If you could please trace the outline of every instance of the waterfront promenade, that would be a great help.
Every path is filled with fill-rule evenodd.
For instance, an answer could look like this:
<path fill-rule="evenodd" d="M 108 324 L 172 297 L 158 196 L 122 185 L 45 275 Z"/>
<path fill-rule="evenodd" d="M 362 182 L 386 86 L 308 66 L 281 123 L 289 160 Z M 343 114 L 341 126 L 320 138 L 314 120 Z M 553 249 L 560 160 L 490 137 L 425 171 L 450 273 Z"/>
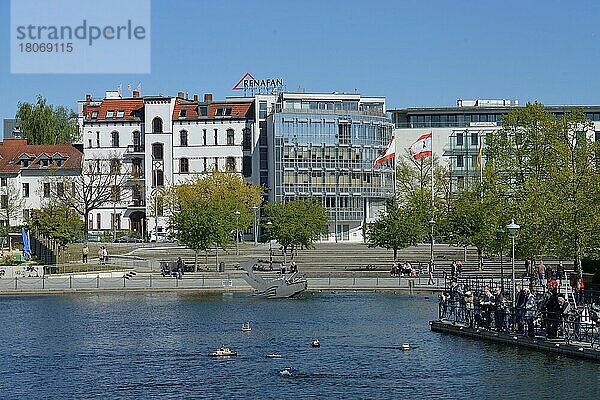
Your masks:
<path fill-rule="evenodd" d="M 240 246 L 240 256 L 236 255 L 234 250 L 220 252 L 218 259 L 213 251 L 198 256 L 198 273 L 186 272 L 181 279 L 162 277 L 160 265 L 164 262 L 174 262 L 180 255 L 188 266 L 193 265 L 194 257 L 191 250 L 172 244 L 158 244 L 141 246 L 126 254 L 112 254 L 109 244 L 109 265 L 126 269 L 112 271 L 48 274 L 43 277 L 27 278 L 0 278 L 0 294 L 81 292 L 121 290 L 144 291 L 162 291 L 181 290 L 249 292 L 251 288 L 242 277 L 243 271 L 237 270 L 236 265 L 247 260 L 261 260 L 264 264 L 272 260 L 273 271 L 258 272 L 266 278 L 276 277 L 283 258 L 278 246 L 261 243 L 256 246 L 252 243 L 245 243 Z M 433 275 L 433 282 L 430 286 L 426 266 L 430 250 L 429 245 L 423 244 L 399 251 L 398 262 L 408 261 L 419 274 L 415 277 L 391 276 L 392 251 L 379 248 L 371 248 L 361 243 L 317 243 L 314 249 L 300 250 L 293 256 L 302 276 L 307 277 L 309 290 L 384 290 L 428 293 L 442 291 L 452 260 L 463 260 L 463 275 L 468 276 L 476 275 L 500 284 L 500 265 L 498 260 L 486 260 L 482 272 L 478 268 L 475 250 L 441 244 L 435 246 L 436 269 Z M 68 267 L 94 267 L 98 259 L 92 259 L 89 264 L 68 263 Z M 521 277 L 525 273 L 522 261 L 517 263 L 517 276 Z M 505 283 L 510 272 L 508 263 L 505 259 L 504 270 Z M 223 263 L 224 272 L 217 272 L 219 263 Z M 61 265 L 50 270 L 61 272 Z M 287 262 L 291 261 L 288 255 Z"/>
<path fill-rule="evenodd" d="M 148 273 L 131 275 L 130 271 L 107 272 L 80 274 L 52 275 L 41 277 L 21 277 L 0 279 L 0 294 L 62 293 L 69 292 L 129 291 L 194 291 L 217 292 L 251 292 L 252 288 L 242 278 L 243 271 L 220 273 L 188 273 L 181 279 Z M 380 276 L 348 276 L 342 277 L 331 274 L 327 276 L 307 278 L 309 290 L 375 290 L 400 291 L 408 293 L 417 292 L 430 292 L 439 291 L 443 284 L 443 278 L 436 278 L 433 285 L 428 285 L 428 277 L 409 278 L 401 277 L 391 277 L 387 273 Z M 276 276 L 276 274 L 265 274 L 266 277 L 271 276 Z"/>

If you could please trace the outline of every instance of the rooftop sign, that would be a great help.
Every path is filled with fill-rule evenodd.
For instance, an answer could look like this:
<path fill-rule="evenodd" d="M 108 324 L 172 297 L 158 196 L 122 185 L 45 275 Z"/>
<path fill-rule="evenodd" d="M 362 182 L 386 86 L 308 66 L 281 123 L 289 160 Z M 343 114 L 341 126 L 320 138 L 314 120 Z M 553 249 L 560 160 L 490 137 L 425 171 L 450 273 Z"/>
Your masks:
<path fill-rule="evenodd" d="M 248 71 L 236 84 L 231 90 L 246 90 L 257 91 L 271 89 L 280 88 L 284 86 L 284 82 L 282 78 L 261 79 L 257 79 L 252 76 Z"/>

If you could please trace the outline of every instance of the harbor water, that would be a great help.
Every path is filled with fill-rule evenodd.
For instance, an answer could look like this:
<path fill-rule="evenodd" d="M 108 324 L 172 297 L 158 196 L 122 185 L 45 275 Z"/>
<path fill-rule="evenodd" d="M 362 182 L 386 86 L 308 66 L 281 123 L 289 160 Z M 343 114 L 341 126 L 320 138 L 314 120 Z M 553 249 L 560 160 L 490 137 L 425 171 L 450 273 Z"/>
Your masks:
<path fill-rule="evenodd" d="M 280 399 L 285 398 L 426 398 L 430 399 L 501 397 L 505 399 L 578 398 L 596 398 L 600 382 L 600 364 L 432 332 L 427 322 L 437 316 L 437 298 L 379 293 L 325 292 L 304 294 L 296 298 L 276 301 L 254 298 L 248 294 L 132 293 L 115 293 L 1 297 L 0 399 L 121 398 L 125 399 L 228 398 Z M 223 344 L 238 352 L 238 357 L 214 358 L 206 356 Z M 281 376 L 278 372 L 287 367 L 295 368 L 293 376 Z M 311 348 L 311 340 L 319 338 L 321 348 Z M 241 325 L 249 321 L 252 331 L 242 332 Z M 267 359 L 267 353 L 279 353 L 283 358 Z M 411 351 L 402 351 L 402 343 L 410 343 Z"/>

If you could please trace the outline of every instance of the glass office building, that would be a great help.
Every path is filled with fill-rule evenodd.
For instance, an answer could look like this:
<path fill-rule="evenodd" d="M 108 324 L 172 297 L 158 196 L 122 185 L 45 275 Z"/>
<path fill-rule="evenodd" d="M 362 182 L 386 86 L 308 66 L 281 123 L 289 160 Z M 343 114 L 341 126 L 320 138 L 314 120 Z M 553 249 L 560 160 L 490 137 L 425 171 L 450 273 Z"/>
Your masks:
<path fill-rule="evenodd" d="M 385 200 L 394 197 L 394 176 L 393 161 L 387 162 L 373 169 L 374 160 L 387 148 L 391 138 L 393 125 L 386 115 L 385 98 L 366 98 L 356 94 L 326 94 L 281 93 L 269 118 L 269 141 L 271 173 L 269 179 L 270 201 L 286 201 L 302 198 L 311 198 L 323 203 L 329 214 L 329 235 L 321 239 L 332 241 L 363 241 L 363 224 L 374 221 L 384 209 Z"/>

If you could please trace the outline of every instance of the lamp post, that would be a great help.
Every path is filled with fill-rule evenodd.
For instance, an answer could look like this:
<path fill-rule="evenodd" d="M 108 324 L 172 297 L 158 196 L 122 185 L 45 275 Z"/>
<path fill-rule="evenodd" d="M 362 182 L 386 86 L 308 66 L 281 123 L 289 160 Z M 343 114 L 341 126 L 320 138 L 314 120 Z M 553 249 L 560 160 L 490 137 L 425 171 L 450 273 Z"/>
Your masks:
<path fill-rule="evenodd" d="M 503 236 L 505 232 L 502 226 L 501 226 L 497 228 L 496 232 L 498 236 L 500 243 L 500 254 L 501 284 L 501 292 L 504 293 L 503 269 Z"/>
<path fill-rule="evenodd" d="M 267 225 L 269 241 L 269 266 L 272 267 L 272 244 L 271 233 L 270 229 L 272 225 L 272 223 L 273 222 L 269 221 L 265 224 Z"/>
<path fill-rule="evenodd" d="M 254 245 L 257 246 L 258 242 L 258 233 L 259 229 L 257 219 L 257 211 L 259 207 L 257 206 L 253 206 L 254 216 Z"/>
<path fill-rule="evenodd" d="M 434 245 L 434 226 L 436 222 L 433 218 L 429 221 L 429 223 L 431 227 L 430 248 L 430 262 L 433 263 L 434 257 L 434 249 L 433 251 Z"/>
<path fill-rule="evenodd" d="M 514 311 L 515 303 L 516 290 L 515 273 L 515 237 L 520 227 L 519 225 L 515 224 L 514 219 L 512 219 L 510 224 L 506 225 L 506 229 L 512 241 L 512 255 L 511 259 L 512 263 L 512 306 Z"/>
<path fill-rule="evenodd" d="M 236 219 L 236 235 L 235 239 L 236 243 L 236 255 L 239 255 L 239 218 L 241 213 L 239 211 L 235 211 Z"/>

